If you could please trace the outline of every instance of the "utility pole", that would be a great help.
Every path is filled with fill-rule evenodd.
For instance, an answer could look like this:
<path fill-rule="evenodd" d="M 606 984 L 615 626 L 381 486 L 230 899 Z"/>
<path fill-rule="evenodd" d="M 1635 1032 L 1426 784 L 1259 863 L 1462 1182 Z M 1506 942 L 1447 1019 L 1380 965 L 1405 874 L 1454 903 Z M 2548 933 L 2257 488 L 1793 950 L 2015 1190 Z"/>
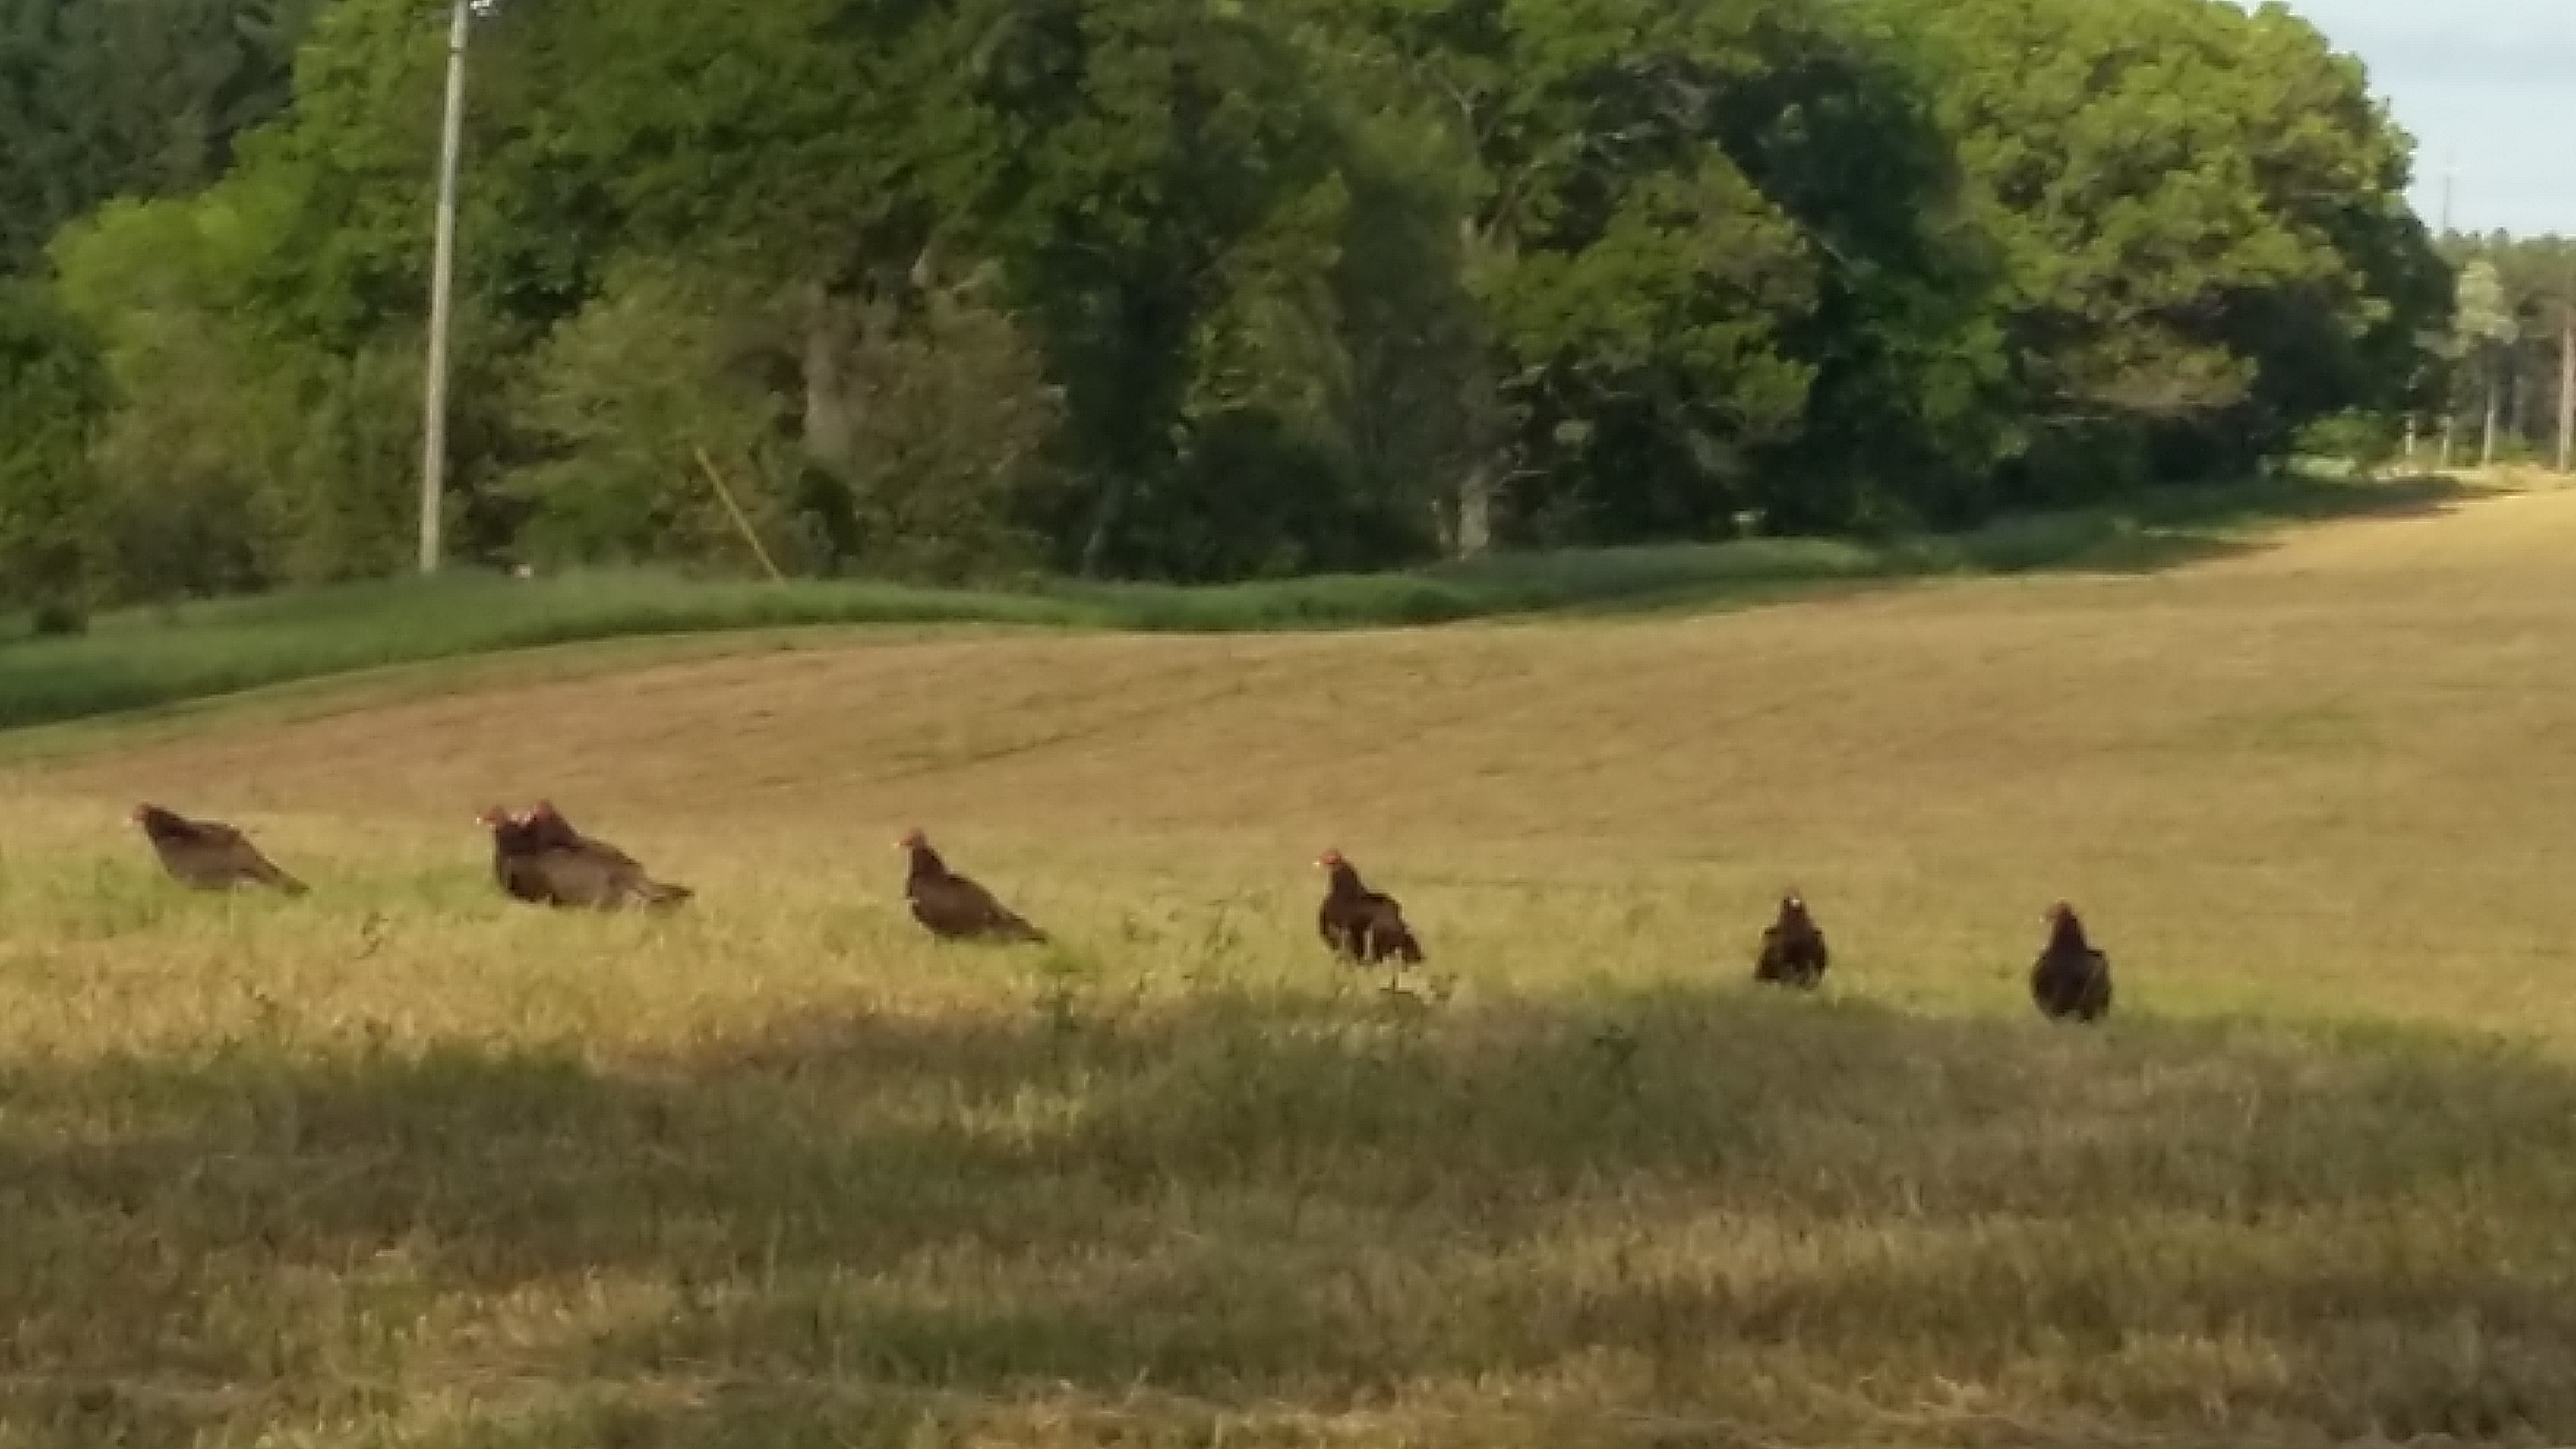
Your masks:
<path fill-rule="evenodd" d="M 466 48 L 474 0 L 452 0 L 443 127 L 437 197 L 430 314 L 424 389 L 424 444 L 419 527 L 419 571 L 425 575 L 437 573 L 441 559 L 441 533 L 447 426 L 448 338 L 452 300 L 454 239 L 462 132 Z"/>
<path fill-rule="evenodd" d="M 2455 149 L 2446 150 L 2440 201 L 2440 234 L 2444 237 L 2450 236 L 2452 225 L 2452 201 L 2457 172 Z"/>

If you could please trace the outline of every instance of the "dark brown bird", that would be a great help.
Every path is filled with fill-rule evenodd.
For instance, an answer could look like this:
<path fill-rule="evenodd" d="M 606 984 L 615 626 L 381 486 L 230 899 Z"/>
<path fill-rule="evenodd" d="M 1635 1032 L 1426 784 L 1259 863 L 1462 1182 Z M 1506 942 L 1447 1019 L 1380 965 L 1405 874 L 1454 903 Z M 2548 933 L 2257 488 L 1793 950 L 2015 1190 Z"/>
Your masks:
<path fill-rule="evenodd" d="M 2054 1020 L 2095 1021 L 2109 1012 L 2113 993 L 2108 955 L 2090 946 L 2082 925 L 2071 906 L 2061 901 L 2052 906 L 2046 915 L 2051 937 L 2033 967 L 2030 980 L 2031 994 L 2041 1013 Z"/>
<path fill-rule="evenodd" d="M 1759 982 L 1787 985 L 1801 989 L 1811 989 L 1818 985 L 1829 964 L 1829 953 L 1823 933 L 1814 922 L 1800 893 L 1793 888 L 1782 897 L 1774 923 L 1764 929 L 1754 977 Z"/>
<path fill-rule="evenodd" d="M 295 897 L 308 893 L 306 886 L 274 865 L 236 829 L 220 822 L 191 820 L 149 803 L 135 806 L 130 819 L 144 831 L 165 871 L 174 879 L 194 889 L 210 891 L 266 886 Z"/>
<path fill-rule="evenodd" d="M 969 939 L 1008 942 L 1047 943 L 1047 934 L 999 903 L 991 893 L 973 879 L 950 870 L 919 828 L 908 830 L 896 845 L 910 854 L 905 894 L 914 919 L 936 937 L 951 940 Z"/>
<path fill-rule="evenodd" d="M 1400 903 L 1392 896 L 1369 889 L 1338 849 L 1327 849 L 1315 863 L 1328 872 L 1328 888 L 1317 915 L 1318 932 L 1325 944 L 1339 956 L 1355 964 L 1374 965 L 1392 961 L 1396 972 L 1425 960 L 1423 949 L 1402 915 Z"/>
<path fill-rule="evenodd" d="M 550 802 L 541 802 L 526 813 L 514 813 L 496 806 L 483 812 L 477 820 L 493 834 L 495 880 L 506 893 L 521 901 L 558 907 L 615 910 L 633 906 L 667 910 L 694 895 L 687 887 L 654 881 L 637 861 L 611 844 L 582 835 Z"/>
<path fill-rule="evenodd" d="M 526 816 L 495 805 L 478 814 L 477 823 L 491 831 L 494 842 L 494 872 L 496 883 L 510 896 L 529 903 L 545 904 L 550 898 L 535 860 L 541 849 L 535 829 Z"/>

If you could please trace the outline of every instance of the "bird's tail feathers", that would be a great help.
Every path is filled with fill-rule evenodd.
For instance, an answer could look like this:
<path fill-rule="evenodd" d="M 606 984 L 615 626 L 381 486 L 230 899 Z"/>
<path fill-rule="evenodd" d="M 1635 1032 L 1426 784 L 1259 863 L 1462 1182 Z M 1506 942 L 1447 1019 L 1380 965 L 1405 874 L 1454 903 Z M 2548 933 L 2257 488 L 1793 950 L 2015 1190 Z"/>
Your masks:
<path fill-rule="evenodd" d="M 633 889 L 634 900 L 650 908 L 667 909 L 675 907 L 693 898 L 694 890 L 680 885 L 644 880 Z"/>
<path fill-rule="evenodd" d="M 262 856 L 254 855 L 246 872 L 261 883 L 274 888 L 289 896 L 301 896 L 309 893 L 309 887 Z"/>

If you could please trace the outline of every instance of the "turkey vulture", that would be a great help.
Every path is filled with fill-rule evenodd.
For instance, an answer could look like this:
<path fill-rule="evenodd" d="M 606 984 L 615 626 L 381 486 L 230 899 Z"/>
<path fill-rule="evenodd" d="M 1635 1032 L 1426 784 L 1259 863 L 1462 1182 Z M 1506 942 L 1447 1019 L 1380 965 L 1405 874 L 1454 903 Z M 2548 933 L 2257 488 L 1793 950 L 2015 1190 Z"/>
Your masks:
<path fill-rule="evenodd" d="M 1812 989 L 1819 983 L 1830 962 L 1824 934 L 1814 922 L 1801 895 L 1794 888 L 1782 897 L 1775 922 L 1764 929 L 1755 974 L 1756 981 Z"/>
<path fill-rule="evenodd" d="M 542 904 L 549 899 L 535 861 L 540 848 L 534 827 L 526 817 L 497 806 L 485 809 L 477 818 L 477 823 L 491 831 L 494 841 L 494 871 L 496 882 L 508 895 L 523 901 Z"/>
<path fill-rule="evenodd" d="M 519 815 L 497 807 L 482 812 L 477 821 L 493 833 L 495 879 L 504 891 L 522 902 L 613 911 L 632 905 L 666 909 L 692 898 L 689 888 L 654 881 L 634 859 L 612 845 L 582 835 L 547 801 L 525 813 Z"/>
<path fill-rule="evenodd" d="M 1424 952 L 1402 916 L 1400 904 L 1394 897 L 1367 888 L 1356 871 L 1337 849 L 1327 849 L 1315 864 L 1329 872 L 1328 890 L 1316 916 L 1319 934 L 1330 950 L 1353 963 L 1373 965 L 1393 959 L 1396 970 L 1424 961 Z"/>
<path fill-rule="evenodd" d="M 235 828 L 219 822 L 191 820 L 149 803 L 136 806 L 130 819 L 142 828 L 166 872 L 174 879 L 191 888 L 210 891 L 266 885 L 296 897 L 307 893 L 307 887 L 275 866 Z"/>
<path fill-rule="evenodd" d="M 2034 966 L 2030 978 L 2031 994 L 2041 1013 L 2052 1019 L 2091 1022 L 2107 1014 L 2112 1002 L 2112 984 L 2108 956 L 2091 946 L 2072 907 L 2062 901 L 2052 906 L 2045 917 L 2052 934 Z"/>
<path fill-rule="evenodd" d="M 906 894 L 912 917 L 935 936 L 947 940 L 969 939 L 1046 944 L 1048 935 L 1004 906 L 978 882 L 950 870 L 920 829 L 909 829 L 896 846 L 909 852 Z"/>

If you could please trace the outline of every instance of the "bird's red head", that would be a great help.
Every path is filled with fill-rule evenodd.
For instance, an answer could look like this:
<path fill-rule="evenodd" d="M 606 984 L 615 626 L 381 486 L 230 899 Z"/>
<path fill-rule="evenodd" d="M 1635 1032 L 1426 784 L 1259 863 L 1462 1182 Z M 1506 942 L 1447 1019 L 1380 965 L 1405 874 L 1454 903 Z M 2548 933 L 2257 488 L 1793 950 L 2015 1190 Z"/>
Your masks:
<path fill-rule="evenodd" d="M 136 804 L 129 813 L 130 822 L 139 825 L 145 822 L 154 808 L 148 804 Z"/>
<path fill-rule="evenodd" d="M 924 848 L 928 844 L 926 835 L 919 827 L 908 828 L 895 844 L 896 849 L 910 850 Z"/>
<path fill-rule="evenodd" d="M 1805 905 L 1802 893 L 1794 884 L 1785 889 L 1782 898 L 1782 904 L 1787 907 L 1803 909 Z"/>
<path fill-rule="evenodd" d="M 489 806 L 481 811 L 476 818 L 476 824 L 488 829 L 497 829 L 515 822 L 515 818 L 504 806 Z"/>
<path fill-rule="evenodd" d="M 1329 870 L 1340 868 L 1348 863 L 1338 848 L 1328 848 L 1317 859 L 1315 863 L 1318 868 Z"/>
<path fill-rule="evenodd" d="M 539 800 L 523 818 L 528 820 L 559 819 L 559 812 L 550 800 Z"/>
<path fill-rule="evenodd" d="M 2062 900 L 2053 904 L 2046 913 L 2044 919 L 2047 924 L 2054 926 L 2074 916 L 2073 909 L 2068 902 Z"/>

